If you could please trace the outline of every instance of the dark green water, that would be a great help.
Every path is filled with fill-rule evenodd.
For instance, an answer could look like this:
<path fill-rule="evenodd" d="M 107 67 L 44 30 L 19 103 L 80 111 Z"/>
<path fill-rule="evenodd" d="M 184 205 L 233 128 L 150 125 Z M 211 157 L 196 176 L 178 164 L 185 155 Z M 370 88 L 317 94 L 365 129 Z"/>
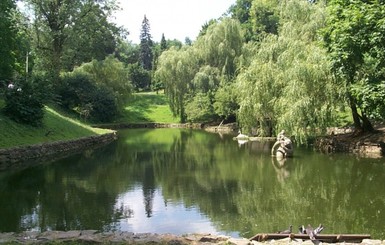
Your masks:
<path fill-rule="evenodd" d="M 222 136 L 201 131 L 181 129 L 121 130 L 119 140 L 101 149 L 90 151 L 51 163 L 45 163 L 25 169 L 0 172 L 0 232 L 32 230 L 68 230 L 91 229 L 107 231 L 127 231 L 183 234 L 196 232 L 250 237 L 257 233 L 272 232 L 286 228 L 291 224 L 295 227 L 310 224 L 317 226 L 320 222 L 326 227 L 323 233 L 369 233 L 374 238 L 385 238 L 385 159 L 364 159 L 345 154 L 331 155 L 318 154 L 310 150 L 296 148 L 294 158 L 287 160 L 283 166 L 270 156 L 270 143 L 249 142 L 241 146 L 228 135 Z"/>

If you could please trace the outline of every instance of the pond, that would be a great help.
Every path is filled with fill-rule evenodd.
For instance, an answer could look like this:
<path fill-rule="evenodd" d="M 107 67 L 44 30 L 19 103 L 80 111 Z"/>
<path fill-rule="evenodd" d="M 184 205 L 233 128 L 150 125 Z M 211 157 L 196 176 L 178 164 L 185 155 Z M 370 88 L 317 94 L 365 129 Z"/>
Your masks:
<path fill-rule="evenodd" d="M 0 232 L 42 231 L 51 230 L 79 230 L 120 231 L 182 234 L 193 233 L 221 234 L 248 238 L 258 233 L 276 232 L 293 225 L 293 232 L 297 232 L 297 226 L 311 224 L 317 227 L 321 222 L 325 227 L 323 233 L 367 233 L 378 239 L 385 238 L 385 159 L 367 159 L 345 154 L 326 155 L 317 153 L 309 149 L 297 147 L 293 158 L 280 162 L 270 156 L 271 142 L 249 142 L 239 145 L 232 135 L 223 135 L 188 129 L 130 129 L 120 131 L 118 140 L 105 147 L 88 151 L 53 162 L 48 162 L 23 169 L 0 172 Z"/>

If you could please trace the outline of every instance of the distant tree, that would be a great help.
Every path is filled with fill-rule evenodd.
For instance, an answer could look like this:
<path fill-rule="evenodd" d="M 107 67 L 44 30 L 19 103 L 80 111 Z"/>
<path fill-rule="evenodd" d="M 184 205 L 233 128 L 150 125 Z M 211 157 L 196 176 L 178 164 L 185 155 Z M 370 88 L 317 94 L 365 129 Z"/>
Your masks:
<path fill-rule="evenodd" d="M 187 45 L 191 46 L 192 44 L 192 40 L 188 37 L 186 37 L 185 40 L 185 45 Z"/>
<path fill-rule="evenodd" d="M 203 36 L 206 34 L 207 30 L 208 29 L 210 25 L 216 24 L 218 21 L 214 19 L 213 19 L 209 20 L 210 21 L 204 23 L 201 28 L 200 33 L 199 31 L 198 37 Z"/>
<path fill-rule="evenodd" d="M 160 44 L 160 49 L 162 52 L 168 48 L 167 46 L 167 42 L 163 33 L 162 36 Z"/>
<path fill-rule="evenodd" d="M 182 42 L 176 39 L 172 40 L 167 40 L 167 46 L 168 48 L 173 47 L 174 47 L 178 49 L 182 48 L 183 45 Z"/>
<path fill-rule="evenodd" d="M 237 0 L 235 4 L 230 7 L 228 11 L 231 17 L 235 19 L 239 20 L 245 33 L 244 35 L 246 42 L 251 41 L 261 41 L 267 33 L 277 34 L 278 30 L 278 15 L 276 12 L 279 10 L 274 7 L 278 6 L 279 0 L 264 1 L 266 0 Z"/>
<path fill-rule="evenodd" d="M 133 64 L 138 62 L 139 58 L 139 56 L 140 48 L 138 44 L 134 44 L 130 42 L 127 42 L 123 40 L 121 40 L 118 44 L 116 49 L 115 52 L 115 56 L 121 61 L 127 64 Z"/>
<path fill-rule="evenodd" d="M 252 27 L 252 21 L 251 23 L 250 13 L 251 7 L 253 0 L 237 0 L 236 3 L 231 6 L 228 11 L 231 17 L 238 20 L 241 23 L 242 27 L 245 31 L 245 37 L 246 41 L 248 41 L 252 40 L 255 34 Z"/>
<path fill-rule="evenodd" d="M 265 0 L 254 0 L 251 7 L 250 14 L 250 22 L 251 20 L 253 34 L 251 38 L 254 40 L 260 41 L 268 34 L 278 34 L 279 14 L 279 1 L 277 0 L 263 1 Z"/>
<path fill-rule="evenodd" d="M 132 63 L 134 64 L 129 64 L 128 67 L 129 78 L 133 85 L 135 90 L 138 91 L 148 88 L 151 80 L 151 75 L 150 71 L 145 70 L 142 66 L 137 63 Z"/>
<path fill-rule="evenodd" d="M 152 38 L 150 32 L 150 26 L 149 21 L 145 15 L 144 18 L 142 22 L 142 26 L 140 36 L 140 56 L 139 54 L 140 63 L 144 69 L 148 70 L 148 71 L 152 70 L 153 54 L 152 49 L 153 45 Z"/>

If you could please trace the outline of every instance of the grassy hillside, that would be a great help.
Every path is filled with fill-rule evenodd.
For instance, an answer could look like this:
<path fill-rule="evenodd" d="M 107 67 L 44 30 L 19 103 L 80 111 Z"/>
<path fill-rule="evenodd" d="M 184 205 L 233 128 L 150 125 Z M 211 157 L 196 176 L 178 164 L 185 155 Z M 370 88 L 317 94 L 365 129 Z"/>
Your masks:
<path fill-rule="evenodd" d="M 45 114 L 42 127 L 35 127 L 17 123 L 9 119 L 0 112 L 0 148 L 4 148 L 34 144 L 62 140 L 76 139 L 81 137 L 95 135 L 109 132 L 109 130 L 97 129 L 90 127 L 70 118 L 61 115 L 51 108 L 47 107 L 45 109 Z M 3 102 L 0 100 L 0 111 L 3 107 Z"/>
<path fill-rule="evenodd" d="M 132 98 L 128 102 L 123 115 L 116 122 L 135 123 L 151 122 L 166 123 L 180 123 L 179 118 L 175 118 L 172 113 L 167 102 L 166 96 L 162 93 L 149 92 L 147 93 L 138 93 L 134 94 Z"/>
<path fill-rule="evenodd" d="M 45 107 L 45 114 L 42 127 L 35 127 L 14 122 L 5 116 L 0 112 L 0 148 L 4 148 L 50 142 L 61 140 L 66 140 L 105 133 L 110 131 L 108 130 L 93 128 L 70 117 L 66 116 L 51 107 Z M 162 93 L 158 94 L 152 92 L 148 93 L 135 93 L 128 103 L 122 116 L 116 122 L 135 123 L 152 122 L 167 123 L 178 123 L 180 119 L 174 118 L 167 103 L 166 96 Z M 1 111 L 5 103 L 0 100 L 0 111 Z"/>

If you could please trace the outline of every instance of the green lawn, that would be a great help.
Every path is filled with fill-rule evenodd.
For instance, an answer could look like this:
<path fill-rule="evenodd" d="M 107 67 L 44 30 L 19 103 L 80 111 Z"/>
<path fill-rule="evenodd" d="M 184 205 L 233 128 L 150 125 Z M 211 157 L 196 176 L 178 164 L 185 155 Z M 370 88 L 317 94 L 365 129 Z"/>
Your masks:
<path fill-rule="evenodd" d="M 8 148 L 10 147 L 27 145 L 64 140 L 74 139 L 82 137 L 106 133 L 111 131 L 109 130 L 93 128 L 68 117 L 63 116 L 51 108 L 49 107 L 45 107 L 45 114 L 42 127 L 36 127 L 17 123 L 9 119 L 0 112 L 0 148 Z M 0 100 L 0 111 L 3 107 L 3 102 Z"/>
<path fill-rule="evenodd" d="M 37 127 L 17 123 L 11 120 L 1 113 L 1 111 L 4 106 L 4 101 L 0 100 L 0 144 L 0 148 L 4 148 L 42 143 L 63 140 L 67 140 L 110 132 L 109 130 L 93 128 L 72 118 L 72 116 L 62 112 L 56 108 L 49 106 L 45 106 L 45 115 L 43 121 L 43 126 Z M 126 106 L 123 115 L 115 122 L 120 123 L 140 123 L 147 122 L 170 123 L 178 123 L 179 119 L 174 117 L 168 105 L 165 95 L 162 93 L 149 92 L 149 93 L 135 93 Z"/>
<path fill-rule="evenodd" d="M 122 116 L 116 122 L 123 123 L 143 123 L 147 122 L 168 123 L 178 123 L 180 122 L 179 118 L 175 118 L 172 113 L 167 102 L 167 99 L 164 93 L 146 92 L 148 93 L 138 93 L 134 94 L 132 98 L 128 102 L 126 106 Z"/>

